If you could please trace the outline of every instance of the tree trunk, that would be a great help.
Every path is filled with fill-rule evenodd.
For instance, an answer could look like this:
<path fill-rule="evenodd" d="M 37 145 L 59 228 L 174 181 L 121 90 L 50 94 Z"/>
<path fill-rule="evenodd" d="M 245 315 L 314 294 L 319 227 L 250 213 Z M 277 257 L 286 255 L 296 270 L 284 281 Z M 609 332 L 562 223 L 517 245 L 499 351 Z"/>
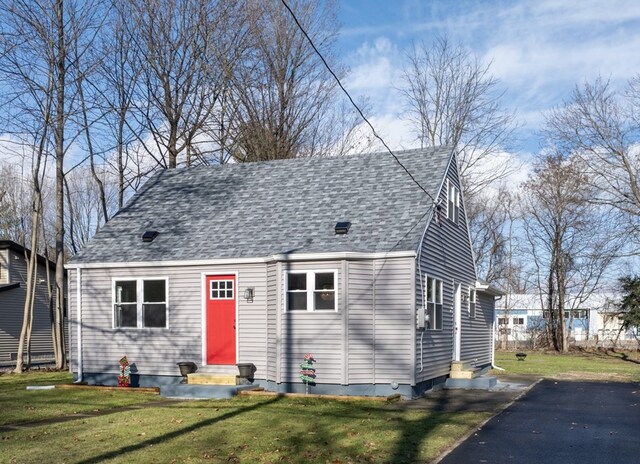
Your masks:
<path fill-rule="evenodd" d="M 19 340 L 15 372 L 21 373 L 30 367 L 30 345 L 31 339 L 34 297 L 33 288 L 36 282 L 35 276 L 37 275 L 37 260 L 36 258 L 38 222 L 39 217 L 38 206 L 39 188 L 34 185 L 36 199 L 34 199 L 34 206 L 32 214 L 32 225 L 33 223 L 31 238 L 31 251 L 30 256 L 24 258 L 28 260 L 27 275 L 27 286 L 25 294 L 25 301 L 23 313 L 23 322 Z M 25 366 L 24 361 L 25 347 L 27 355 L 27 362 Z"/>
<path fill-rule="evenodd" d="M 66 49 L 64 27 L 65 27 L 63 14 L 64 10 L 63 0 L 58 0 L 56 4 L 57 34 L 57 50 L 58 54 L 56 63 L 57 73 L 55 137 L 56 173 L 56 274 L 55 279 L 56 283 L 55 320 L 55 342 L 58 348 L 58 354 L 56 360 L 56 369 L 64 369 L 66 365 L 66 356 L 64 339 L 63 318 L 65 280 L 64 261 L 64 160 L 65 97 L 66 71 Z"/>

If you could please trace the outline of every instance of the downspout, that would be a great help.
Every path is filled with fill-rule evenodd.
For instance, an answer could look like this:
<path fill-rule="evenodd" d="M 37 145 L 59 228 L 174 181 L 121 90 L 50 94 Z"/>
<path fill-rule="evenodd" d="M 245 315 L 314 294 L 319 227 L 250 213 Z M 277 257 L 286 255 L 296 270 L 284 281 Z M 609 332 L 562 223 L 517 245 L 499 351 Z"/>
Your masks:
<path fill-rule="evenodd" d="M 81 290 L 82 280 L 82 270 L 79 266 L 77 269 L 77 284 L 76 291 L 77 313 L 76 317 L 77 325 L 78 361 L 77 359 L 78 367 L 78 378 L 74 383 L 83 383 L 83 367 L 82 344 L 82 294 Z"/>
<path fill-rule="evenodd" d="M 491 348 L 491 367 L 496 370 L 505 371 L 505 369 L 497 366 L 495 364 L 495 320 L 496 322 L 495 313 L 495 302 L 501 300 L 502 296 L 494 297 L 494 303 L 493 312 L 492 325 Z"/>

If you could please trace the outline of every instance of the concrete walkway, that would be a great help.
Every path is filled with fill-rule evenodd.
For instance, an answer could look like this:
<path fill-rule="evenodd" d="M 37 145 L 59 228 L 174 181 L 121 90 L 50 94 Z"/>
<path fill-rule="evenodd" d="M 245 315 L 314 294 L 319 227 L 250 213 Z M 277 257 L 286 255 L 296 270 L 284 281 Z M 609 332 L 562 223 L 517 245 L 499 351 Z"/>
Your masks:
<path fill-rule="evenodd" d="M 441 464 L 477 463 L 560 464 L 609 463 L 629 463 L 640 462 L 640 383 L 579 382 L 544 380 L 536 385 L 527 393 L 500 414 L 489 421 L 441 460 Z"/>
<path fill-rule="evenodd" d="M 498 377 L 498 384 L 489 390 L 442 389 L 430 392 L 423 397 L 415 400 L 396 403 L 386 406 L 390 409 L 405 409 L 428 410 L 439 412 L 452 412 L 467 411 L 499 413 L 524 393 L 541 379 L 534 376 L 522 376 L 504 375 Z"/>

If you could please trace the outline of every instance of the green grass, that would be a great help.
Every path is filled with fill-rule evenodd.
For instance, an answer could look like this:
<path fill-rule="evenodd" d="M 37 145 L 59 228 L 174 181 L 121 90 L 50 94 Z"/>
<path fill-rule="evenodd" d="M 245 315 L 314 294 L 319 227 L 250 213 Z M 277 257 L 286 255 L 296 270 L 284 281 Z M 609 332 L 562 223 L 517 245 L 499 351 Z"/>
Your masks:
<path fill-rule="evenodd" d="M 542 377 L 564 379 L 604 380 L 635 382 L 640 380 L 640 352 L 619 352 L 598 350 L 596 351 L 575 351 L 565 354 L 550 352 L 537 352 L 523 351 L 528 354 L 524 361 L 518 361 L 514 352 L 496 352 L 495 359 L 496 365 L 505 369 L 505 372 L 493 370 L 493 374 L 518 374 L 537 375 Z"/>
<path fill-rule="evenodd" d="M 158 396 L 142 393 L 126 393 L 115 391 L 93 390 L 64 390 L 60 389 L 27 391 L 26 386 L 37 386 L 63 384 L 72 382 L 71 374 L 67 372 L 31 372 L 18 375 L 6 373 L 0 376 L 0 425 L 28 422 L 77 413 L 107 409 L 158 400 Z"/>
<path fill-rule="evenodd" d="M 237 397 L 229 400 L 188 401 L 87 418 L 15 431 L 0 432 L 0 463 L 39 463 L 52 460 L 58 462 L 205 463 L 355 463 L 398 463 L 425 462 L 433 459 L 488 417 L 490 413 L 476 412 L 437 413 L 429 410 L 408 410 L 388 407 L 384 403 L 369 401 L 339 401 L 311 398 Z M 82 403 L 83 391 L 65 390 L 57 401 L 70 404 Z M 3 412 L 24 400 L 23 392 L 16 392 L 16 402 L 12 405 L 3 405 Z M 3 379 L 5 393 L 9 396 L 8 379 Z M 130 395 L 120 395 L 123 400 L 130 399 Z M 36 374 L 30 383 L 36 384 Z M 45 383 L 53 378 L 49 375 Z"/>

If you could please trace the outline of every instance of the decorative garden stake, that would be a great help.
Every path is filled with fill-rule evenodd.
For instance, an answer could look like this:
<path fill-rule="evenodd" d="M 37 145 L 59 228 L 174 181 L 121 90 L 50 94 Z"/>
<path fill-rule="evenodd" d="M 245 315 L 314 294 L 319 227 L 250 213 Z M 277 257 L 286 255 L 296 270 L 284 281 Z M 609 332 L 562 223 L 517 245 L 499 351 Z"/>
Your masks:
<path fill-rule="evenodd" d="M 304 355 L 303 362 L 300 366 L 301 370 L 300 375 L 301 380 L 305 383 L 305 394 L 308 394 L 308 390 L 309 384 L 315 385 L 316 374 L 315 372 L 316 370 L 312 363 L 317 362 L 311 353 Z"/>
<path fill-rule="evenodd" d="M 118 377 L 118 387 L 130 387 L 130 368 L 128 360 L 126 356 L 124 356 L 119 360 L 120 368 L 120 374 Z"/>

